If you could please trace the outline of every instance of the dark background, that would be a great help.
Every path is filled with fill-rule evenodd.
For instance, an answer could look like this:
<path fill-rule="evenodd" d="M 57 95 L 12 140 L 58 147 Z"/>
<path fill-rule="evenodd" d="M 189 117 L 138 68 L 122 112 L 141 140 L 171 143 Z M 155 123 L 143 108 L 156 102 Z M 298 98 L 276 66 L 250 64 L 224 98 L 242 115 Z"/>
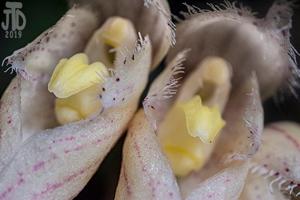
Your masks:
<path fill-rule="evenodd" d="M 42 32 L 56 23 L 59 18 L 65 13 L 68 7 L 65 0 L 50 0 L 46 1 L 36 0 L 27 0 L 21 1 L 15 0 L 24 4 L 22 10 L 26 17 L 27 22 L 25 28 L 22 32 L 22 37 L 19 39 L 4 39 L 4 31 L 0 27 L 0 61 L 1 61 L 15 50 L 21 48 L 34 39 Z M 83 191 L 79 195 L 76 199 L 78 200 L 87 199 L 112 199 L 118 179 L 120 167 L 121 154 L 124 137 L 123 135 L 116 146 L 104 161 L 95 175 L 91 180 Z M 299 100 L 293 96 L 286 96 L 282 102 L 275 103 L 274 99 L 269 99 L 264 103 L 265 115 L 265 123 L 282 120 L 290 120 L 300 122 L 300 108 Z M 169 0 L 172 12 L 177 15 L 180 10 L 184 10 L 186 8 L 181 4 L 184 2 L 195 5 L 201 8 L 208 8 L 207 3 L 220 3 L 224 1 L 208 0 L 186 0 L 182 1 L 178 0 Z M 296 6 L 294 10 L 293 23 L 293 27 L 291 31 L 292 38 L 291 39 L 292 43 L 296 49 L 300 51 L 300 11 L 299 2 L 295 1 Z M 257 16 L 262 17 L 273 3 L 273 0 L 241 0 L 237 2 L 249 7 L 253 10 L 257 12 Z M 4 73 L 5 68 L 0 68 L 0 95 L 2 94 L 12 78 L 16 75 L 14 74 Z M 4 21 L 3 9 L 6 1 L 4 0 L 0 0 L 0 22 Z M 152 73 L 151 78 L 152 80 L 163 68 L 163 62 L 158 70 Z M 296 92 L 300 95 L 300 89 Z M 112 175 L 111 171 L 115 171 Z"/>

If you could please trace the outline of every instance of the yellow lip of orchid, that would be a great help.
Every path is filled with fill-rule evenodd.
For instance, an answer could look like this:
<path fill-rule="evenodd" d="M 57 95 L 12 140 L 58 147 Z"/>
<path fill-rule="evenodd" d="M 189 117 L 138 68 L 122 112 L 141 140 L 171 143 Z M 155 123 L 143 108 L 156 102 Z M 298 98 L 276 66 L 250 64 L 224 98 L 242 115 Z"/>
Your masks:
<path fill-rule="evenodd" d="M 211 154 L 214 147 L 214 142 L 225 125 L 225 121 L 222 119 L 221 114 L 228 99 L 231 86 L 230 80 L 231 76 L 231 70 L 230 66 L 224 59 L 217 57 L 207 57 L 201 62 L 197 68 L 188 78 L 184 83 L 180 90 L 175 103 L 168 112 L 165 117 L 164 121 L 160 124 L 158 136 L 163 149 L 169 160 L 174 172 L 178 176 L 184 176 L 193 171 L 197 171 L 204 165 Z"/>
<path fill-rule="evenodd" d="M 54 93 L 55 97 L 62 98 L 66 98 L 86 89 L 97 83 L 103 83 L 105 78 L 108 74 L 106 67 L 102 63 L 98 62 L 93 63 L 89 65 L 87 55 L 82 53 L 78 53 L 80 54 L 76 54 L 69 59 L 61 59 L 56 67 L 48 84 L 48 91 Z"/>
<path fill-rule="evenodd" d="M 196 96 L 186 103 L 182 105 L 182 108 L 184 112 L 186 122 L 186 127 L 189 134 L 190 135 L 194 137 L 199 137 L 203 143 L 212 143 L 216 137 L 217 135 L 225 124 L 224 120 L 221 117 L 220 111 L 215 107 L 210 108 L 206 106 L 203 106 L 201 100 L 200 96 L 196 95 L 198 96 Z"/>
<path fill-rule="evenodd" d="M 174 105 L 168 113 L 160 127 L 159 134 L 158 134 L 161 145 L 170 162 L 174 172 L 178 176 L 186 176 L 191 170 L 196 170 L 202 167 L 208 155 L 207 151 L 211 148 L 207 143 L 213 142 L 222 128 L 225 124 L 218 109 L 209 107 L 202 105 L 201 98 L 197 95 L 187 102 L 181 102 Z"/>
<path fill-rule="evenodd" d="M 89 65 L 87 55 L 82 53 L 78 53 L 73 56 L 69 59 L 61 59 L 56 67 L 48 84 L 48 90 L 53 93 L 57 98 L 55 102 L 55 113 L 57 120 L 60 124 L 65 124 L 70 122 L 79 121 L 99 112 L 102 106 L 99 97 L 98 97 L 101 92 L 100 88 L 103 83 L 106 76 L 108 76 L 108 72 L 106 68 L 102 63 L 98 62 L 93 63 Z"/>

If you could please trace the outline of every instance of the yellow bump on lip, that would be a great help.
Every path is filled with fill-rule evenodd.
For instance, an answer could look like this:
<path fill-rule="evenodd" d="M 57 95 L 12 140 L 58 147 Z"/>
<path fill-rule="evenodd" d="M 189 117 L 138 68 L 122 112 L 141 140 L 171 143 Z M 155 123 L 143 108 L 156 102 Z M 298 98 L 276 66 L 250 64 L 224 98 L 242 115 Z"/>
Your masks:
<path fill-rule="evenodd" d="M 80 54 L 76 54 L 69 59 L 61 59 L 56 67 L 48 84 L 48 91 L 54 93 L 55 97 L 62 98 L 66 98 L 71 96 L 83 90 L 88 88 L 97 83 L 103 83 L 106 76 L 108 76 L 108 72 L 106 68 L 102 63 L 98 62 L 93 63 L 89 65 L 87 56 L 82 53 L 78 53 Z"/>
<path fill-rule="evenodd" d="M 115 62 L 118 56 L 123 56 L 124 51 L 132 51 L 135 45 L 137 38 L 137 33 L 131 21 L 125 18 L 119 17 L 109 17 L 103 24 L 100 28 L 95 31 L 93 35 L 88 42 L 84 51 L 92 62 L 99 61 L 105 64 L 106 67 L 115 67 Z"/>
<path fill-rule="evenodd" d="M 202 76 L 205 82 L 206 81 L 211 82 L 217 85 L 220 85 L 225 83 L 229 81 L 227 80 L 230 80 L 231 74 L 228 63 L 223 59 L 219 57 L 209 57 L 205 59 L 204 60 L 201 64 L 202 68 Z"/>
<path fill-rule="evenodd" d="M 129 24 L 128 20 L 125 19 L 120 17 L 113 17 L 106 23 L 102 33 L 101 36 L 106 44 L 116 48 L 117 47 L 119 47 L 122 43 L 127 35 L 126 32 L 128 28 Z"/>
<path fill-rule="evenodd" d="M 186 121 L 186 126 L 189 134 L 194 137 L 198 137 L 205 143 L 212 143 L 217 135 L 225 124 L 224 120 L 221 117 L 220 111 L 215 107 L 211 108 L 202 105 L 201 99 L 198 95 L 194 97 L 191 100 L 186 103 L 182 104 L 182 108 L 184 112 Z"/>

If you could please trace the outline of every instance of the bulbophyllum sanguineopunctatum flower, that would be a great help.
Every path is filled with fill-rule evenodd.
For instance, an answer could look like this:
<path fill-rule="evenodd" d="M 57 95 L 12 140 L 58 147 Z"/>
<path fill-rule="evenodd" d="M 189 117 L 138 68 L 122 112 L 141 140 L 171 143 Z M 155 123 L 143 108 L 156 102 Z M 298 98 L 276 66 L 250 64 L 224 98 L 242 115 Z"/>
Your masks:
<path fill-rule="evenodd" d="M 271 135 L 270 127 L 263 130 L 263 118 L 262 101 L 273 95 L 281 88 L 294 87 L 297 82 L 298 71 L 295 60 L 295 52 L 289 41 L 289 30 L 291 26 L 291 4 L 287 2 L 275 2 L 264 19 L 258 19 L 246 8 L 237 8 L 234 4 L 226 3 L 221 6 L 211 5 L 212 11 L 202 10 L 194 6 L 187 5 L 188 11 L 188 19 L 179 25 L 177 31 L 177 44 L 168 55 L 169 64 L 163 73 L 155 80 L 144 102 L 144 109 L 137 114 L 130 127 L 123 151 L 123 163 L 116 195 L 116 199 L 186 199 L 190 200 L 203 199 L 222 200 L 243 199 L 282 199 L 287 197 L 300 195 L 296 189 L 299 183 L 299 132 L 299 127 L 289 124 L 290 128 L 285 131 L 285 125 L 278 123 L 277 134 Z M 216 142 L 210 145 L 199 139 L 200 148 L 193 148 L 195 139 L 191 133 L 187 131 L 188 123 L 187 116 L 182 112 L 177 112 L 176 116 L 172 113 L 173 109 L 181 99 L 192 99 L 194 95 L 199 95 L 209 108 L 214 105 L 224 105 L 224 111 L 220 109 L 226 125 L 215 137 Z M 206 81 L 200 69 L 204 67 L 202 62 L 211 57 L 216 57 L 227 62 L 232 73 L 232 77 L 226 87 L 222 87 L 223 95 L 218 94 L 220 86 L 212 81 Z M 217 118 L 199 118 L 195 107 L 194 119 L 201 119 L 204 124 L 216 124 Z M 182 64 L 186 67 L 185 74 L 181 75 L 183 69 Z M 168 136 L 161 141 L 162 134 Z M 253 176 L 258 172 L 258 180 Z M 205 134 L 211 134 L 208 128 Z M 173 145 L 172 149 L 164 147 Z M 189 48 L 189 52 L 181 52 Z M 174 121 L 169 120 L 170 114 Z M 199 165 L 199 160 L 205 164 Z M 218 70 L 218 74 L 225 73 Z M 181 176 L 176 179 L 174 175 Z M 185 63 L 181 64 L 185 57 Z"/>
<path fill-rule="evenodd" d="M 43 33 L 35 40 L 22 49 L 16 51 L 3 62 L 19 73 L 7 88 L 1 100 L 0 121 L 1 134 L 0 141 L 0 199 L 70 199 L 76 196 L 86 184 L 117 140 L 125 130 L 138 105 L 139 98 L 147 82 L 150 69 L 155 67 L 165 55 L 170 46 L 174 41 L 167 2 L 163 0 L 153 1 L 111 1 L 101 0 L 97 1 L 75 1 L 75 5 L 68 11 L 56 25 Z"/>

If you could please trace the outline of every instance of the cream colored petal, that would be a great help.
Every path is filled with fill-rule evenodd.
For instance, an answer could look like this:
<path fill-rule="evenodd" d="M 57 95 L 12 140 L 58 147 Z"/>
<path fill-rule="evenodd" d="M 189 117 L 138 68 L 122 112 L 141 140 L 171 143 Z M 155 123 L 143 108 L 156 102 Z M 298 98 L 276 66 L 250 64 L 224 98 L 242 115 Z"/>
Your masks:
<path fill-rule="evenodd" d="M 162 153 L 157 138 L 145 116 L 143 110 L 140 110 L 136 115 L 132 122 L 124 145 L 122 167 L 118 186 L 115 198 L 116 200 L 127 199 L 134 199 L 138 200 L 143 199 L 181 199 L 175 177 L 165 157 Z"/>
<path fill-rule="evenodd" d="M 248 167 L 247 163 L 239 165 L 229 167 L 221 171 L 215 175 L 202 182 L 195 190 L 190 193 L 186 199 L 187 200 L 209 199 L 218 200 L 235 200 L 239 199 L 240 194 L 243 188 L 248 171 Z"/>
<path fill-rule="evenodd" d="M 285 121 L 287 122 L 278 122 L 268 125 L 264 130 L 262 137 L 262 146 L 252 160 L 253 166 L 250 170 L 251 174 L 247 180 L 243 194 L 243 199 L 248 200 L 255 199 L 259 197 L 262 199 L 285 199 L 284 196 L 291 196 L 291 193 L 295 198 L 296 194 L 300 195 L 299 191 L 300 173 L 300 159 L 299 155 L 300 149 L 300 127 L 297 123 Z"/>

